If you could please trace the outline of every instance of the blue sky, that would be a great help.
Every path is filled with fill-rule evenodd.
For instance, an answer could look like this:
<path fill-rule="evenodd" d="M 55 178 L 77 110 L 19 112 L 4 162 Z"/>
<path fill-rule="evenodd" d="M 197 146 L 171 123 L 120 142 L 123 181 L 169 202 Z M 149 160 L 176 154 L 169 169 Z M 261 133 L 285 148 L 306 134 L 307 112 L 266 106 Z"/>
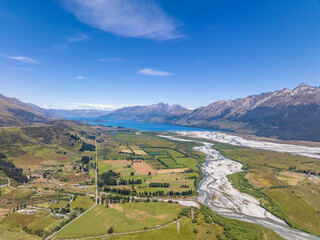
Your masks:
<path fill-rule="evenodd" d="M 207 105 L 219 99 L 227 100 L 284 88 L 292 88 L 303 82 L 318 87 L 320 75 L 320 2 L 315 0 L 251 0 L 202 0 L 198 1 L 184 0 L 90 0 L 0 0 L 0 93 L 45 107 L 54 108 L 114 108 L 130 105 L 151 104 L 161 102 L 181 105 L 192 108 Z"/>

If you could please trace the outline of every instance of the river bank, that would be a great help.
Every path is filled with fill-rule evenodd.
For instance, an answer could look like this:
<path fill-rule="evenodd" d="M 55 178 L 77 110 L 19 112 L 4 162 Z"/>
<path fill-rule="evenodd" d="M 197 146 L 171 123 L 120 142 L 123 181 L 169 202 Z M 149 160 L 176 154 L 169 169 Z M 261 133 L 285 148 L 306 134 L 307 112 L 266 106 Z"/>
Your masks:
<path fill-rule="evenodd" d="M 234 161 L 223 156 L 217 151 L 212 148 L 212 143 L 195 140 L 187 140 L 172 136 L 160 135 L 161 137 L 165 137 L 177 141 L 184 141 L 197 142 L 204 145 L 195 148 L 195 150 L 202 152 L 206 154 L 206 163 L 201 168 L 205 175 L 204 179 L 200 182 L 198 190 L 199 194 L 197 201 L 206 205 L 214 212 L 226 217 L 233 218 L 258 224 L 271 229 L 278 233 L 282 237 L 289 240 L 306 239 L 319 240 L 320 238 L 292 228 L 280 219 L 270 213 L 259 205 L 259 200 L 247 194 L 242 193 L 235 189 L 229 181 L 226 175 L 241 171 L 242 164 Z M 190 134 L 186 134 L 179 132 L 178 135 L 191 137 L 204 138 L 203 136 L 210 136 L 211 133 L 207 133 L 203 132 L 199 135 L 192 132 L 187 132 Z M 230 138 L 226 138 L 232 142 L 237 142 L 237 140 L 234 141 Z"/>

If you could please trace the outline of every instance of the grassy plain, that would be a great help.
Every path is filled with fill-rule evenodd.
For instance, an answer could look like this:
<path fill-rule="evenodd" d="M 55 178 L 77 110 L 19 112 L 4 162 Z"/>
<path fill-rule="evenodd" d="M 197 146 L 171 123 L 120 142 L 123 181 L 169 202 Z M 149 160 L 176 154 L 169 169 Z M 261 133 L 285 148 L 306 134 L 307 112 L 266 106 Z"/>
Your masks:
<path fill-rule="evenodd" d="M 193 223 L 191 218 L 187 218 L 185 219 L 181 219 L 180 224 L 179 233 L 178 235 L 177 228 L 177 224 L 173 224 L 166 227 L 158 230 L 140 233 L 131 234 L 119 236 L 114 236 L 109 239 L 118 240 L 150 240 L 148 239 L 166 240 L 171 239 L 186 240 L 209 239 L 214 240 L 218 239 L 217 235 L 223 236 L 223 228 L 216 224 L 210 224 L 203 222 L 201 224 Z M 198 233 L 194 233 L 194 229 L 198 229 Z"/>
<path fill-rule="evenodd" d="M 213 147 L 226 157 L 240 162 L 244 164 L 244 172 L 232 174 L 229 177 L 235 187 L 244 192 L 252 195 L 260 199 L 263 206 L 276 215 L 287 221 L 290 225 L 320 236 L 320 188 L 319 179 L 306 174 L 293 172 L 297 170 L 314 171 L 319 172 L 320 168 L 320 160 L 301 156 L 262 150 L 252 149 L 234 146 L 226 144 L 216 143 Z"/>
<path fill-rule="evenodd" d="M 148 203 L 141 202 L 137 203 L 115 204 L 107 208 L 103 205 L 99 205 L 67 227 L 56 236 L 62 238 L 78 237 L 98 235 L 107 234 L 109 228 L 113 226 L 114 232 L 123 232 L 137 230 L 146 228 L 152 228 L 158 225 L 162 225 L 173 221 L 178 215 L 182 208 L 180 205 L 160 202 L 154 203 Z"/>
<path fill-rule="evenodd" d="M 70 203 L 70 207 L 73 208 L 77 208 L 75 207 L 81 208 L 81 207 L 85 210 L 89 209 L 90 207 L 94 205 L 94 200 L 86 196 L 78 196 L 75 200 Z"/>
<path fill-rule="evenodd" d="M 14 229 L 18 226 L 22 231 L 22 227 L 26 226 L 31 229 L 36 230 L 38 229 L 49 230 L 50 226 L 54 224 L 57 220 L 51 217 L 50 216 L 50 211 L 45 211 L 39 210 L 35 213 L 30 214 L 26 213 L 11 212 L 2 222 L 1 220 L 1 227 L 5 227 L 8 229 Z"/>

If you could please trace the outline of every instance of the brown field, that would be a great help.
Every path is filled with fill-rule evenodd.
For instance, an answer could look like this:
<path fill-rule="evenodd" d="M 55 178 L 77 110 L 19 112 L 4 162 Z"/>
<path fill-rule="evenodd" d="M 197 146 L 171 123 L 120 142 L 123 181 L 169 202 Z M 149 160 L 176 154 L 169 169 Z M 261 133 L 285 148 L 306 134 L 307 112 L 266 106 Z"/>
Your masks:
<path fill-rule="evenodd" d="M 28 154 L 23 154 L 25 155 L 20 156 L 14 160 L 14 164 L 18 167 L 24 169 L 36 169 L 42 166 L 42 165 L 46 165 L 42 158 L 34 156 L 32 156 Z"/>
<path fill-rule="evenodd" d="M 187 168 L 179 168 L 177 169 L 165 169 L 157 170 L 157 173 L 160 174 L 176 173 L 181 173 L 186 171 L 187 170 L 189 169 Z"/>
<path fill-rule="evenodd" d="M 314 177 L 310 177 L 305 174 L 301 173 L 286 171 L 282 171 L 277 175 L 277 179 L 281 182 L 288 185 L 293 186 L 295 186 L 299 184 L 299 183 L 307 178 L 308 178 L 308 180 L 315 183 L 316 184 L 320 182 L 319 178 Z"/>
<path fill-rule="evenodd" d="M 133 152 L 129 149 L 123 149 L 119 152 L 122 153 L 127 153 L 131 154 Z"/>
<path fill-rule="evenodd" d="M 133 164 L 133 166 L 137 172 L 141 175 L 148 175 L 149 172 L 151 172 L 151 174 L 155 174 L 156 172 L 149 164 L 144 161 L 140 161 L 138 162 L 134 161 Z"/>
<path fill-rule="evenodd" d="M 245 177 L 249 182 L 252 185 L 256 188 L 270 188 L 270 187 L 275 185 L 279 185 L 275 180 L 275 174 L 276 174 L 275 170 L 265 167 L 258 168 L 260 169 L 254 168 L 250 169 L 250 171 Z"/>
<path fill-rule="evenodd" d="M 109 164 L 118 163 L 128 163 L 128 161 L 126 160 L 105 160 L 100 162 L 101 163 L 105 163 Z"/>

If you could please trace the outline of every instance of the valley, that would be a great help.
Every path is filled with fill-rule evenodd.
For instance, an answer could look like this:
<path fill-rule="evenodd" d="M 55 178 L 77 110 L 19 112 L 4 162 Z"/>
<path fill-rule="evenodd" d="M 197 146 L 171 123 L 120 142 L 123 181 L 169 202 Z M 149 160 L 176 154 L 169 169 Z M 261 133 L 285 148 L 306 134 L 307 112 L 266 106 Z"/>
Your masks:
<path fill-rule="evenodd" d="M 249 225 L 238 221 L 234 222 L 210 213 L 204 205 L 199 205 L 195 200 L 199 183 L 204 176 L 200 167 L 206 160 L 206 155 L 194 149 L 200 143 L 186 142 L 178 142 L 165 139 L 152 132 L 137 133 L 133 130 L 110 127 L 92 126 L 61 120 L 44 126 L 21 128 L 1 128 L 2 136 L 6 136 L 6 143 L 10 139 L 16 143 L 3 152 L 5 161 L 10 161 L 19 169 L 23 169 L 22 174 L 28 177 L 28 182 L 23 183 L 12 179 L 8 182 L 5 172 L 1 172 L 1 209 L 3 213 L 0 224 L 0 237 L 17 236 L 27 239 L 49 238 L 54 239 L 62 239 L 94 236 L 98 239 L 107 236 L 117 239 L 126 239 L 126 234 L 132 236 L 145 236 L 169 231 L 172 237 L 180 238 L 191 234 L 190 239 L 197 239 L 202 236 L 220 239 L 233 234 L 235 230 L 225 228 L 225 223 L 243 230 L 242 235 L 248 239 L 264 235 L 276 236 L 275 233 L 257 225 Z M 118 219 L 111 222 L 107 221 L 109 218 Z M 97 163 L 94 157 L 97 149 Z M 101 219 L 91 217 L 99 215 Z M 124 225 L 120 224 L 124 221 L 129 221 Z M 85 225 L 89 221 L 93 225 Z M 83 233 L 78 229 L 86 229 Z M 211 222 L 222 221 L 214 224 Z"/>

